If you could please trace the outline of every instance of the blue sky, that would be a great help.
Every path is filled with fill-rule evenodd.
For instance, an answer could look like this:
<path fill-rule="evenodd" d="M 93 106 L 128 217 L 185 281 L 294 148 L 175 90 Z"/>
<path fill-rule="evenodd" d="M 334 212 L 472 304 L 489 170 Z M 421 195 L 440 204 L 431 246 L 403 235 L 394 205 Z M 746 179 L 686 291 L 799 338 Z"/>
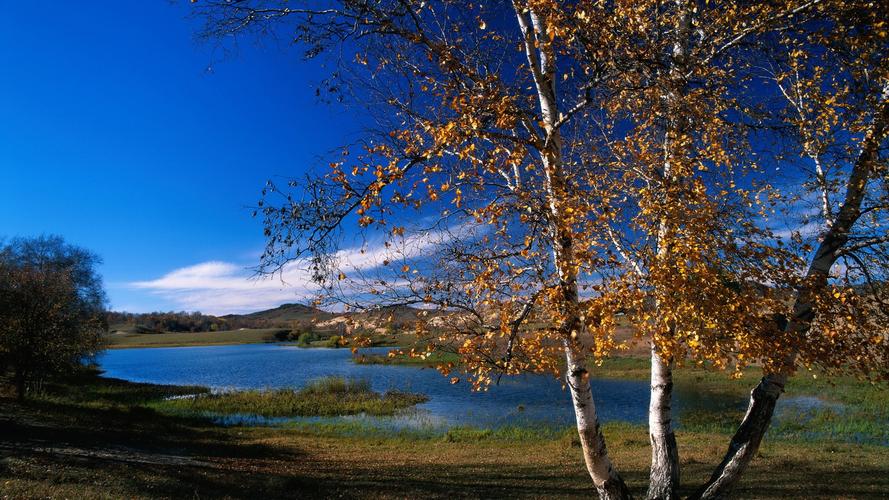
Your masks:
<path fill-rule="evenodd" d="M 235 54 L 223 55 L 212 45 L 195 41 L 199 21 L 188 17 L 191 7 L 187 0 L 136 2 L 98 0 L 70 6 L 47 2 L 17 2 L 4 6 L 0 27 L 0 237 L 57 234 L 102 256 L 102 270 L 112 309 L 139 312 L 158 310 L 197 310 L 214 314 L 254 311 L 293 301 L 305 301 L 313 295 L 305 272 L 288 268 L 286 287 L 280 280 L 249 280 L 264 244 L 261 222 L 249 216 L 267 178 L 296 177 L 322 163 L 329 152 L 356 139 L 362 128 L 357 110 L 318 102 L 314 90 L 329 72 L 319 62 L 302 62 L 300 50 L 284 43 L 243 41 Z M 364 254 L 357 252 L 353 244 L 341 257 L 367 269 L 373 266 Z M 412 245 L 421 253 L 431 243 L 423 238 Z"/>
<path fill-rule="evenodd" d="M 301 62 L 299 51 L 279 46 L 241 45 L 238 55 L 222 58 L 212 46 L 195 42 L 196 20 L 187 18 L 188 2 L 127 2 L 93 1 L 69 6 L 52 2 L 15 2 L 5 5 L 0 21 L 0 212 L 0 235 L 8 237 L 53 233 L 99 254 L 112 309 L 136 311 L 198 309 L 213 313 L 249 311 L 299 298 L 299 291 L 272 284 L 245 284 L 210 295 L 189 294 L 189 286 L 200 288 L 201 280 L 245 283 L 246 267 L 256 264 L 263 242 L 260 221 L 251 218 L 248 206 L 254 204 L 266 179 L 280 175 L 296 176 L 317 163 L 319 156 L 349 141 L 360 128 L 346 109 L 317 102 L 314 89 L 324 74 L 323 68 Z M 178 288 L 163 285 L 187 275 L 193 281 Z"/>

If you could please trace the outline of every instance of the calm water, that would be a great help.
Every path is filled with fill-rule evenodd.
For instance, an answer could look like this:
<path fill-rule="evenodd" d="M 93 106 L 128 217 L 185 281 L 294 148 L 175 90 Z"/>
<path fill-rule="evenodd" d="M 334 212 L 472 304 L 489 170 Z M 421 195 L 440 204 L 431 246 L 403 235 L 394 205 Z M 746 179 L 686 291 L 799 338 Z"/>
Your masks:
<path fill-rule="evenodd" d="M 360 421 L 374 426 L 399 429 L 404 428 L 446 429 L 455 426 L 494 428 L 506 425 L 560 428 L 574 424 L 574 417 L 569 393 L 563 389 L 560 381 L 550 376 L 526 375 L 503 378 L 498 386 L 491 386 L 488 392 L 473 392 L 466 383 L 450 384 L 449 379 L 433 369 L 385 365 L 361 365 L 352 363 L 350 349 L 306 349 L 284 344 L 256 344 L 224 346 L 127 349 L 108 350 L 97 360 L 107 376 L 138 382 L 181 385 L 201 385 L 217 390 L 281 388 L 300 388 L 312 380 L 327 376 L 337 376 L 367 379 L 376 391 L 396 389 L 421 393 L 429 396 L 429 401 L 397 417 L 378 417 L 356 416 L 329 418 L 265 419 L 247 416 L 227 417 L 222 423 L 256 423 L 286 420 L 309 421 Z M 592 384 L 601 421 L 646 422 L 649 393 L 647 381 L 630 380 L 594 379 Z M 677 424 L 681 425 L 683 409 L 712 408 L 716 405 L 742 408 L 744 401 L 713 400 L 711 395 L 678 391 L 676 395 Z M 783 398 L 778 404 L 790 410 L 817 403 L 797 405 L 793 398 Z M 362 350 L 368 353 L 386 353 L 387 347 Z"/>
<path fill-rule="evenodd" d="M 563 427 L 574 423 L 569 393 L 563 390 L 560 381 L 550 376 L 525 375 L 503 378 L 499 384 L 482 393 L 472 391 L 467 383 L 450 384 L 449 379 L 433 369 L 385 365 L 361 365 L 352 363 L 350 349 L 307 349 L 278 344 L 255 344 L 225 346 L 128 349 L 108 350 L 98 361 L 106 376 L 139 382 L 184 385 L 202 385 L 218 390 L 280 388 L 300 388 L 310 381 L 325 376 L 338 376 L 367 379 L 375 390 L 396 389 L 422 393 L 430 397 L 428 401 L 402 417 L 385 419 L 386 423 L 396 426 L 420 426 L 443 428 L 455 426 L 496 427 L 507 425 L 536 425 Z M 648 385 L 645 381 L 592 380 L 602 421 L 644 422 L 647 418 Z M 362 350 L 371 353 L 386 353 L 387 347 Z"/>

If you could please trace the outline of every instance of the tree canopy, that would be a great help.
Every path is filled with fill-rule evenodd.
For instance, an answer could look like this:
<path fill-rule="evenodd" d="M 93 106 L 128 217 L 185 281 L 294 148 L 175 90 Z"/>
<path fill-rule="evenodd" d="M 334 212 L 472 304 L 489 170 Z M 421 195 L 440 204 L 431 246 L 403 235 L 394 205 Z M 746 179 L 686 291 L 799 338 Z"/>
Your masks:
<path fill-rule="evenodd" d="M 35 238 L 16 238 L 0 247 L 0 360 L 2 368 L 12 367 L 20 398 L 30 389 L 39 389 L 47 378 L 69 372 L 81 366 L 85 358 L 98 352 L 102 344 L 102 334 L 105 330 L 104 311 L 106 299 L 101 280 L 96 268 L 100 261 L 96 255 L 86 250 L 69 244 L 57 236 L 42 236 Z"/>
<path fill-rule="evenodd" d="M 243 34 L 289 36 L 312 57 L 327 57 L 336 68 L 324 88 L 364 106 L 376 121 L 363 140 L 344 149 L 323 172 L 281 185 L 269 182 L 258 210 L 265 222 L 268 245 L 261 264 L 269 273 L 300 265 L 311 269 L 325 296 L 351 305 L 416 304 L 459 312 L 419 355 L 446 348 L 458 352 L 476 389 L 505 375 L 526 371 L 562 374 L 573 399 L 584 457 L 600 496 L 623 499 L 628 493 L 607 452 L 589 385 L 589 364 L 620 348 L 613 335 L 617 315 L 625 315 L 652 350 L 652 397 L 650 424 L 653 458 L 650 498 L 674 498 L 680 475 L 670 412 L 673 364 L 689 362 L 736 371 L 757 362 L 765 372 L 724 461 L 700 495 L 717 498 L 729 491 L 758 446 L 788 376 L 800 368 L 845 371 L 884 380 L 887 374 L 886 237 L 887 10 L 871 2 L 798 1 L 766 2 L 566 2 L 547 0 L 492 2 L 345 0 L 304 7 L 287 1 L 197 2 L 209 37 L 224 41 Z M 348 261 L 340 247 L 349 224 L 382 241 L 386 250 Z"/>

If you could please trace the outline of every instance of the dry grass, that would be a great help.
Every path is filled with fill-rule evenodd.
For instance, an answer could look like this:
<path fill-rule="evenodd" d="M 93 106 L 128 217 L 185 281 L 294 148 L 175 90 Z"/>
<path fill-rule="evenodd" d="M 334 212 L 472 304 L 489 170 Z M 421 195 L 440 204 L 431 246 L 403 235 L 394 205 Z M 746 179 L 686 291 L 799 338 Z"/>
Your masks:
<path fill-rule="evenodd" d="M 156 333 L 116 333 L 110 334 L 106 337 L 109 348 L 173 347 L 190 346 L 201 346 L 279 342 L 275 335 L 281 332 L 288 333 L 289 329 L 272 328 L 270 329 L 249 329 L 214 332 L 178 332 Z"/>
<path fill-rule="evenodd" d="M 324 435 L 307 428 L 292 430 L 268 428 L 220 428 L 208 422 L 156 413 L 141 403 L 172 388 L 86 378 L 71 385 L 57 387 L 47 397 L 20 404 L 8 397 L 0 397 L 0 496 L 14 498 L 86 498 L 213 497 L 244 498 L 322 497 L 401 498 L 506 497 L 588 498 L 594 495 L 575 442 L 568 434 L 560 438 L 506 439 L 483 433 L 465 433 L 463 439 L 368 435 Z M 881 498 L 889 488 L 889 447 L 768 439 L 736 494 L 740 498 Z M 650 452 L 644 427 L 606 424 L 605 430 L 616 464 L 637 495 L 644 491 Z M 728 438 L 723 433 L 679 432 L 686 495 L 703 481 L 723 452 Z"/>

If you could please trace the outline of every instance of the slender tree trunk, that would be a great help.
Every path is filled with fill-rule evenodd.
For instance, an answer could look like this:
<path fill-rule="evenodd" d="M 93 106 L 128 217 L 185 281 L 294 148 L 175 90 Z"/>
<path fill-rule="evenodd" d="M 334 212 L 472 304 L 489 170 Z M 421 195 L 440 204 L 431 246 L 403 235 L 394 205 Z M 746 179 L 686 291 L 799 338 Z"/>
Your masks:
<path fill-rule="evenodd" d="M 671 399 L 673 386 L 672 373 L 673 360 L 664 361 L 657 351 L 656 345 L 652 344 L 651 349 L 651 380 L 649 414 L 649 429 L 652 452 L 649 489 L 647 495 L 648 499 L 673 499 L 678 498 L 676 491 L 679 484 L 679 466 L 678 449 L 672 425 Z"/>
<path fill-rule="evenodd" d="M 586 466 L 601 499 L 629 499 L 630 494 L 624 482 L 614 468 L 608 456 L 605 440 L 600 428 L 589 380 L 589 373 L 586 367 L 586 360 L 582 350 L 577 348 L 572 342 L 565 340 L 565 348 L 567 367 L 566 381 L 571 394 L 575 412 L 578 432 Z"/>
<path fill-rule="evenodd" d="M 14 381 L 18 400 L 21 401 L 25 399 L 27 390 L 26 377 L 24 371 L 20 368 L 16 366 L 14 377 Z"/>
<path fill-rule="evenodd" d="M 749 463 L 758 450 L 764 435 L 769 427 L 777 400 L 783 391 L 787 376 L 780 374 L 769 374 L 762 378 L 760 382 L 751 392 L 748 408 L 741 424 L 732 438 L 729 449 L 724 458 L 703 490 L 692 498 L 713 499 L 728 498 Z"/>
<path fill-rule="evenodd" d="M 755 455 L 770 424 L 778 399 L 783 392 L 790 372 L 795 363 L 796 355 L 792 354 L 783 361 L 786 371 L 782 373 L 767 373 L 751 392 L 747 410 L 738 428 L 732 438 L 725 456 L 702 489 L 692 499 L 720 499 L 729 497 L 752 459 Z M 836 259 L 832 251 L 826 251 L 832 244 L 829 234 L 819 247 L 807 273 L 806 285 L 798 291 L 791 320 L 785 327 L 785 331 L 800 335 L 805 335 L 814 316 L 813 301 L 815 290 L 826 284 L 829 270 Z"/>
<path fill-rule="evenodd" d="M 651 352 L 651 376 L 649 418 L 649 434 L 652 451 L 649 488 L 647 494 L 648 499 L 671 499 L 678 498 L 677 492 L 680 482 L 679 452 L 672 425 L 672 359 L 666 360 L 661 358 L 654 339 L 652 339 Z M 663 102 L 666 113 L 664 132 L 664 161 L 661 172 L 664 183 L 670 184 L 678 181 L 682 171 L 677 171 L 675 163 L 684 153 L 676 150 L 677 138 L 688 129 L 686 110 L 682 109 L 681 98 L 687 91 L 686 73 L 689 41 L 691 36 L 692 6 L 688 0 L 675 0 L 676 9 L 675 30 L 666 89 L 663 95 Z M 670 221 L 662 219 L 659 225 L 657 239 L 657 256 L 659 261 L 670 261 L 669 241 L 672 229 Z M 661 306 L 658 302 L 655 314 L 659 314 Z"/>
<path fill-rule="evenodd" d="M 570 390 L 586 466 L 601 499 L 629 499 L 630 495 L 626 485 L 615 470 L 608 455 L 604 437 L 600 429 L 586 365 L 585 349 L 581 342 L 585 329 L 580 313 L 577 280 L 577 268 L 574 250 L 574 237 L 571 227 L 566 223 L 562 203 L 566 199 L 567 187 L 562 161 L 562 143 L 558 126 L 559 114 L 556 96 L 556 74 L 555 53 L 546 41 L 546 27 L 534 10 L 516 0 L 513 5 L 523 38 L 524 47 L 538 96 L 545 138 L 540 152 L 545 179 L 554 264 L 558 275 L 562 316 L 560 329 L 564 342 L 567 366 L 566 382 Z"/>
<path fill-rule="evenodd" d="M 861 214 L 861 205 L 865 195 L 866 185 L 874 171 L 880 148 L 889 130 L 889 82 L 885 82 L 873 121 L 861 144 L 861 150 L 846 184 L 846 195 L 836 217 L 817 248 L 806 275 L 807 279 L 798 291 L 791 319 L 784 329 L 798 335 L 805 335 L 814 317 L 814 294 L 827 283 L 830 270 L 842 249 L 848 242 L 850 233 Z M 766 374 L 751 394 L 747 412 L 731 441 L 726 455 L 709 480 L 694 498 L 709 499 L 726 498 L 736 485 L 758 448 L 771 420 L 777 400 L 783 390 L 787 380 L 787 374 Z M 785 362 L 787 372 L 791 371 L 795 361 L 795 355 L 791 355 Z"/>

